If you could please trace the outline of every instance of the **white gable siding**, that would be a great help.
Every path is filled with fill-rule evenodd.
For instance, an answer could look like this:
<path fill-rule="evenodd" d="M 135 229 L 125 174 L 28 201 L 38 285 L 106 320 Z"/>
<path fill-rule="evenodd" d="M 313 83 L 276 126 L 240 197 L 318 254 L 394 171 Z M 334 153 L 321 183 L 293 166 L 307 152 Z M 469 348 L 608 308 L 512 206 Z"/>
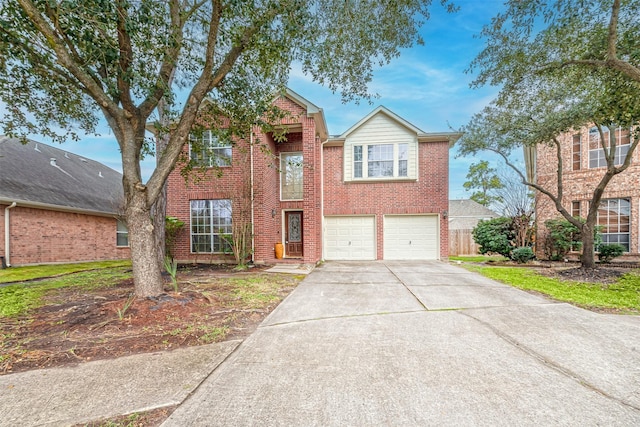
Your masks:
<path fill-rule="evenodd" d="M 417 166 L 418 148 L 417 135 L 412 131 L 401 125 L 397 122 L 384 114 L 377 114 L 346 137 L 344 148 L 344 181 L 353 180 L 353 145 L 360 145 L 383 144 L 391 144 L 408 143 L 408 179 L 416 179 L 418 174 Z"/>

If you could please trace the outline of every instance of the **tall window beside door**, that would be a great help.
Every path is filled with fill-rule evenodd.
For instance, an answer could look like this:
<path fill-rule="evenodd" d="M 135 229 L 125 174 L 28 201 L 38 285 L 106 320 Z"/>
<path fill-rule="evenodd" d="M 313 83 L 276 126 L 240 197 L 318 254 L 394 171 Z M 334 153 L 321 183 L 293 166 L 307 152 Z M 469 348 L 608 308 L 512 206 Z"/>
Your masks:
<path fill-rule="evenodd" d="M 303 199 L 303 153 L 281 153 L 280 160 L 281 200 L 299 200 Z"/>

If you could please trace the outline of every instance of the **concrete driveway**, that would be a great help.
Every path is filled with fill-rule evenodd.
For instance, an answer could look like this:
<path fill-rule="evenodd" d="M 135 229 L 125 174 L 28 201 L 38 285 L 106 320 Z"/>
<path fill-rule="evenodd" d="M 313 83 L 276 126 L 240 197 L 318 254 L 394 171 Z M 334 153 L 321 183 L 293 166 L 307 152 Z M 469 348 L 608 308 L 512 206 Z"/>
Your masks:
<path fill-rule="evenodd" d="M 539 425 L 640 425 L 640 317 L 597 314 L 523 292 L 443 262 L 377 262 L 329 262 L 315 269 L 240 347 L 179 407 L 164 425 L 169 426 L 314 426 Z"/>

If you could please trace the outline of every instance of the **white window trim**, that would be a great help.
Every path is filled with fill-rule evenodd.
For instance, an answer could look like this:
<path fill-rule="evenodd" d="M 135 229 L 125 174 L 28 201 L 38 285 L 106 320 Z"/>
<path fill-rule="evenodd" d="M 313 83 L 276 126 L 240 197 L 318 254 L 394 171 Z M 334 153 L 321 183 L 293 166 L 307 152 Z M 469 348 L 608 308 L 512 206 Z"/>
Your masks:
<path fill-rule="evenodd" d="M 300 201 L 304 200 L 304 190 L 301 191 L 301 196 L 303 197 L 297 198 L 283 198 L 283 191 L 284 181 L 283 176 L 285 172 L 284 157 L 289 156 L 294 156 L 299 155 L 302 159 L 303 164 L 300 166 L 302 170 L 302 181 L 303 179 L 302 185 L 304 185 L 304 157 L 303 152 L 280 152 L 280 170 L 279 174 L 280 186 L 280 201 Z"/>
<path fill-rule="evenodd" d="M 589 144 L 591 141 L 591 134 L 594 130 L 598 137 L 599 148 L 593 149 L 589 148 L 588 153 L 588 169 L 595 169 L 605 167 L 607 166 L 606 162 L 606 158 L 604 154 L 604 150 L 600 141 L 600 135 L 596 127 L 591 127 L 589 130 Z M 631 141 L 632 133 L 630 133 L 630 142 L 626 144 L 616 145 L 616 151 L 614 155 L 614 166 L 619 166 L 623 164 L 626 157 L 621 155 L 623 148 L 627 148 L 626 153 L 631 145 Z M 591 164 L 592 156 L 597 156 L 598 160 L 598 166 L 592 166 Z M 618 143 L 621 135 L 622 128 L 617 128 L 613 131 L 618 134 L 617 139 Z M 611 132 L 607 130 L 603 133 L 609 137 L 609 148 L 611 145 Z M 605 164 L 601 164 L 603 160 Z"/>
<path fill-rule="evenodd" d="M 411 144 L 408 142 L 383 142 L 379 143 L 357 143 L 352 145 L 350 163 L 351 161 L 351 181 L 379 181 L 402 180 L 415 180 L 416 178 L 411 176 L 410 169 L 410 159 L 409 153 Z M 393 176 L 381 176 L 369 177 L 368 174 L 369 170 L 368 151 L 368 147 L 373 146 L 380 146 L 384 145 L 393 145 Z M 399 161 L 400 163 L 399 154 L 400 150 L 399 147 L 402 144 L 407 146 L 407 158 L 402 160 L 407 161 L 407 176 L 399 176 Z M 355 147 L 358 146 L 362 147 L 362 177 L 355 177 Z"/>
<path fill-rule="evenodd" d="M 209 145 L 208 149 L 209 153 L 208 158 L 208 165 L 203 165 L 208 168 L 219 167 L 229 167 L 232 165 L 233 157 L 233 146 L 231 142 L 227 142 L 227 145 L 214 145 L 214 142 L 220 143 L 220 139 L 213 134 L 211 130 L 204 130 L 201 137 L 204 140 L 205 135 L 208 135 Z M 213 163 L 215 158 L 224 158 L 226 157 L 216 155 L 216 150 L 226 150 L 231 148 L 231 154 L 228 163 L 218 165 Z M 191 141 L 196 138 L 191 133 L 189 136 L 189 159 L 193 161 L 192 152 L 192 145 Z"/>
<path fill-rule="evenodd" d="M 116 228 L 116 246 L 124 248 L 125 247 L 129 247 L 128 228 L 125 221 L 120 219 L 117 219 Z M 118 244 L 118 237 L 120 236 L 122 235 L 126 236 L 126 245 L 124 245 Z M 119 229 L 121 225 L 124 229 Z"/>
<path fill-rule="evenodd" d="M 211 236 L 210 248 L 210 252 L 200 252 L 194 251 L 193 238 L 194 235 L 193 230 L 193 213 L 192 202 L 199 201 L 210 201 L 227 200 L 231 207 L 231 219 L 233 222 L 233 216 L 232 199 L 195 199 L 193 200 L 189 200 L 190 221 L 189 222 L 189 246 L 191 254 L 225 254 L 228 252 L 222 251 L 217 252 L 213 251 L 214 247 L 214 236 L 219 236 L 228 235 L 231 233 L 217 233 L 213 232 L 213 225 L 211 222 L 210 224 L 212 232 L 208 233 L 196 233 L 196 235 L 207 235 Z M 211 221 L 212 216 L 208 217 Z"/>
<path fill-rule="evenodd" d="M 622 200 L 626 201 L 629 205 L 629 232 L 615 232 L 609 233 L 601 232 L 602 236 L 610 234 L 617 235 L 626 234 L 629 236 L 628 240 L 628 244 L 629 248 L 624 252 L 628 254 L 631 250 L 632 243 L 631 238 L 632 233 L 631 232 L 633 224 L 632 210 L 631 199 L 630 197 L 622 197 L 620 198 L 612 198 L 602 199 L 600 203 L 608 202 L 615 200 L 619 201 Z M 598 212 L 597 218 L 597 222 L 600 223 L 600 216 Z M 617 212 L 619 218 L 620 214 L 621 213 Z"/>

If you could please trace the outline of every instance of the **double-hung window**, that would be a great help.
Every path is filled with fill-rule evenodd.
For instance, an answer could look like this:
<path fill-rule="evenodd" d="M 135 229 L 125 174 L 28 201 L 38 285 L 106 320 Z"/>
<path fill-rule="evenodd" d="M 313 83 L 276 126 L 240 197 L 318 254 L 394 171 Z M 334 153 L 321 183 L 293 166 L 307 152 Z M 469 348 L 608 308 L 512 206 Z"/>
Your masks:
<path fill-rule="evenodd" d="M 228 253 L 232 251 L 228 239 L 232 232 L 232 204 L 230 199 L 216 199 L 214 200 L 192 200 L 190 203 L 191 223 L 191 253 Z"/>
<path fill-rule="evenodd" d="M 630 248 L 630 199 L 606 199 L 601 201 L 598 209 L 597 222 L 600 227 L 600 231 L 602 238 L 602 244 L 604 245 L 616 243 L 622 245 L 627 253 Z"/>
<path fill-rule="evenodd" d="M 125 221 L 118 219 L 117 222 L 116 239 L 116 243 L 118 247 L 125 247 L 129 246 L 128 235 L 128 229 Z"/>
<path fill-rule="evenodd" d="M 592 168 L 607 167 L 605 152 L 600 141 L 600 134 L 597 127 L 592 127 L 589 131 L 589 168 Z M 630 130 L 628 129 L 619 128 L 614 131 L 616 139 L 616 148 L 614 158 L 614 164 L 617 166 L 623 164 L 630 147 Z M 605 145 L 608 149 L 611 145 L 611 136 L 608 130 L 603 130 L 603 134 L 605 142 Z"/>
<path fill-rule="evenodd" d="M 403 178 L 408 177 L 408 172 L 409 144 L 405 143 L 397 144 L 385 144 L 353 145 L 353 179 L 366 179 Z"/>
<path fill-rule="evenodd" d="M 230 166 L 232 159 L 232 145 L 230 141 L 221 138 L 217 136 L 210 130 L 205 130 L 201 133 L 191 134 L 189 138 L 190 146 L 190 159 L 195 162 L 198 166 L 207 167 L 217 167 Z"/>
<path fill-rule="evenodd" d="M 281 191 L 281 200 L 299 200 L 303 199 L 303 153 L 281 153 L 280 159 Z"/>

